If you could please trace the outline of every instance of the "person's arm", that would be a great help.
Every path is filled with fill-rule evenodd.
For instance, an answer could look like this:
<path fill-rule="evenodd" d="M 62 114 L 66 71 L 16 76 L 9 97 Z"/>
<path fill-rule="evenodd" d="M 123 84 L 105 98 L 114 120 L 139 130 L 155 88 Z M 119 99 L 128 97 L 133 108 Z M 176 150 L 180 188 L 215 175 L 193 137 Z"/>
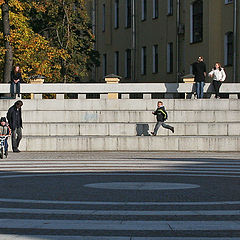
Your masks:
<path fill-rule="evenodd" d="M 23 81 L 21 72 L 19 75 L 19 78 L 18 78 L 21 83 Z"/>
<path fill-rule="evenodd" d="M 7 118 L 10 128 L 12 128 L 12 111 L 10 108 L 7 113 Z"/>
<path fill-rule="evenodd" d="M 11 133 L 11 129 L 8 125 L 7 128 L 8 126 L 8 134 L 10 137 Z"/>
<path fill-rule="evenodd" d="M 204 76 L 206 77 L 207 76 L 206 65 L 204 62 Z"/>
<path fill-rule="evenodd" d="M 152 112 L 153 115 L 157 115 L 157 110 L 156 110 Z"/>
<path fill-rule="evenodd" d="M 213 68 L 212 71 L 208 73 L 208 77 L 209 75 L 212 79 L 214 72 Z"/>
<path fill-rule="evenodd" d="M 193 75 L 196 75 L 196 71 L 195 64 L 194 62 L 192 65 L 192 71 Z"/>
<path fill-rule="evenodd" d="M 222 74 L 222 79 L 221 80 L 222 82 L 225 81 L 226 77 L 226 73 L 225 73 L 224 69 L 221 70 Z"/>

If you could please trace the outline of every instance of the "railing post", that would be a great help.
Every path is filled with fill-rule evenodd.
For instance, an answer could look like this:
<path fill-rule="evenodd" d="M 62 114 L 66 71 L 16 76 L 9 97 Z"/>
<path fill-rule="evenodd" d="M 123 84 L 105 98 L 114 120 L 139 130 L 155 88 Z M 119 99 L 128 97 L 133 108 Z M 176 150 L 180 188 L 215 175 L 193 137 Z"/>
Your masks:
<path fill-rule="evenodd" d="M 46 77 L 37 76 L 36 77 L 32 77 L 30 80 L 30 84 L 43 84 L 44 82 L 44 78 Z M 42 99 L 42 94 L 35 94 L 31 93 L 31 99 Z"/>
<path fill-rule="evenodd" d="M 104 77 L 106 83 L 109 84 L 118 84 L 120 81 L 121 77 L 113 74 L 111 74 Z M 108 93 L 108 99 L 118 99 L 118 93 Z"/>

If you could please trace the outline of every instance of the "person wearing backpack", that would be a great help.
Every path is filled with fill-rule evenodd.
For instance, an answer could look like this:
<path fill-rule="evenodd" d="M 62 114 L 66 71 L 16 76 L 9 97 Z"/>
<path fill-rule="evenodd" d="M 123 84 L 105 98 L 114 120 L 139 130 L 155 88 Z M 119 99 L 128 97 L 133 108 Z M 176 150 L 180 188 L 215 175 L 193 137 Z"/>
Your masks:
<path fill-rule="evenodd" d="M 174 132 L 174 127 L 171 126 L 164 123 L 164 121 L 166 121 L 168 117 L 168 116 L 162 101 L 158 101 L 157 106 L 157 107 L 156 111 L 152 112 L 152 114 L 156 115 L 157 121 L 157 123 L 156 124 L 153 132 L 150 133 L 154 136 L 158 135 L 157 134 L 158 130 L 160 127 L 161 125 L 164 128 L 168 129 L 172 131 L 173 134 Z"/>

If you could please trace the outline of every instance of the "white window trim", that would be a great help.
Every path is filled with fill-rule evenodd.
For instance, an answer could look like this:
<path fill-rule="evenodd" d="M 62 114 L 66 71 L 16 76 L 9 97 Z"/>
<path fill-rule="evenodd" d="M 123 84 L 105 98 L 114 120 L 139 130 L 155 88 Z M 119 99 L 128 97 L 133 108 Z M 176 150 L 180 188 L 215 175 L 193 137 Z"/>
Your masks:
<path fill-rule="evenodd" d="M 157 8 L 156 4 L 156 0 L 153 0 L 153 19 L 156 19 L 158 17 L 156 13 L 157 12 L 156 9 L 157 11 L 156 6 Z"/>
<path fill-rule="evenodd" d="M 104 3 L 102 6 L 102 31 L 105 32 L 106 28 L 106 7 Z"/>
<path fill-rule="evenodd" d="M 145 7 L 145 0 L 142 0 L 141 2 L 142 10 L 141 15 L 141 19 L 142 21 L 146 20 L 145 9 L 146 5 Z"/>
<path fill-rule="evenodd" d="M 118 73 L 119 69 L 119 52 L 115 52 L 114 59 L 114 70 L 116 75 L 120 74 Z"/>
<path fill-rule="evenodd" d="M 156 62 L 155 60 L 156 54 L 155 48 L 156 50 L 155 45 L 154 45 L 152 49 L 153 53 L 152 51 L 153 66 L 153 70 L 152 68 L 154 74 L 155 72 L 156 74 L 156 66 L 155 68 Z"/>
<path fill-rule="evenodd" d="M 107 54 L 103 54 L 103 76 L 106 76 L 107 74 L 107 72 L 105 71 L 107 68 L 106 64 L 107 66 Z"/>
<path fill-rule="evenodd" d="M 158 45 L 153 45 L 152 52 L 153 50 L 153 55 L 152 53 L 153 57 L 152 60 L 153 58 L 153 73 L 157 73 L 156 62 L 156 50 L 158 47 Z"/>
<path fill-rule="evenodd" d="M 172 7 L 173 9 L 172 2 L 173 4 L 172 0 L 168 0 L 168 15 L 172 15 L 173 13 L 172 9 L 173 11 Z"/>
<path fill-rule="evenodd" d="M 124 74 L 126 79 L 128 76 L 128 71 L 127 73 L 128 69 L 127 63 L 128 61 L 127 50 L 125 50 L 125 71 Z"/>
<path fill-rule="evenodd" d="M 144 72 L 144 47 L 142 47 L 141 50 L 141 73 L 143 76 Z"/>
<path fill-rule="evenodd" d="M 119 7 L 117 1 L 115 1 L 114 5 L 115 3 L 114 8 L 115 13 L 114 20 L 114 28 L 118 28 L 119 26 L 119 11 L 118 13 L 119 9 L 118 11 Z"/>
<path fill-rule="evenodd" d="M 125 26 L 127 29 L 128 25 L 128 0 L 125 0 Z"/>
<path fill-rule="evenodd" d="M 171 68 L 171 48 L 172 42 L 169 42 L 167 45 L 167 73 L 172 73 Z"/>
<path fill-rule="evenodd" d="M 233 0 L 225 0 L 225 4 L 229 4 L 233 3 Z"/>
<path fill-rule="evenodd" d="M 193 43 L 193 6 L 191 3 L 190 8 L 190 43 Z"/>

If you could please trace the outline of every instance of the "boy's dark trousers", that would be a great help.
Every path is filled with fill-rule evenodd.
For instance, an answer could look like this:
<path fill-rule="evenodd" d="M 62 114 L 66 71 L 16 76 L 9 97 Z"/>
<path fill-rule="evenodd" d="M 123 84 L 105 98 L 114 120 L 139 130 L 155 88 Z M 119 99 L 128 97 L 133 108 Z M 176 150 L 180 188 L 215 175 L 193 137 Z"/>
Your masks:
<path fill-rule="evenodd" d="M 16 88 L 16 95 L 17 93 L 19 97 L 20 93 L 20 82 L 14 83 L 15 82 L 11 82 L 10 90 L 11 94 L 12 97 L 16 96 L 14 95 L 15 93 L 15 86 Z"/>
<path fill-rule="evenodd" d="M 219 91 L 219 90 L 221 86 L 222 82 L 220 81 L 213 80 L 213 85 L 215 92 L 215 97 L 219 97 L 220 96 Z"/>
<path fill-rule="evenodd" d="M 168 125 L 163 122 L 157 121 L 157 122 L 154 129 L 154 134 L 156 135 L 158 131 L 158 130 L 160 127 L 161 126 L 167 129 L 171 130 L 174 128 L 172 126 Z"/>
<path fill-rule="evenodd" d="M 17 128 L 14 130 L 12 130 L 12 147 L 13 151 L 17 150 L 19 146 L 19 144 L 22 138 L 22 128 Z"/>

